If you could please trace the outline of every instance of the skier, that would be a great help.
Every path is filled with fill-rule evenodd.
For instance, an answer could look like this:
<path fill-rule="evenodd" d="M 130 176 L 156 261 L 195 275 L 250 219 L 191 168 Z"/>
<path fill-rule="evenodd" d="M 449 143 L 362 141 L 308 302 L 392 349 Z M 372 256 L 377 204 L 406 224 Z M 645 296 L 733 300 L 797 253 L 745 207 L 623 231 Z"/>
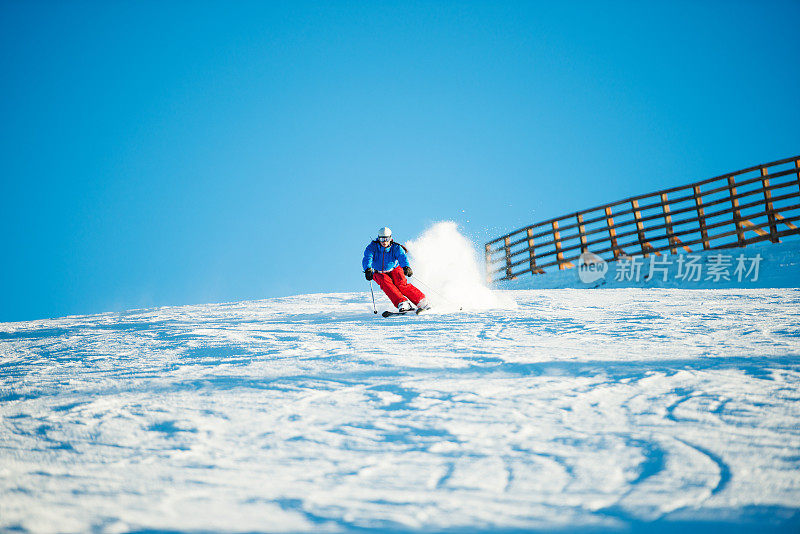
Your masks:
<path fill-rule="evenodd" d="M 413 272 L 410 266 L 405 247 L 393 241 L 391 231 L 387 226 L 379 229 L 378 238 L 370 243 L 365 250 L 362 265 L 367 280 L 374 280 L 397 308 L 399 312 L 407 312 L 413 309 L 409 300 L 416 305 L 419 311 L 425 310 L 430 307 L 424 294 L 418 289 L 407 281 L 406 277 L 411 277 Z"/>

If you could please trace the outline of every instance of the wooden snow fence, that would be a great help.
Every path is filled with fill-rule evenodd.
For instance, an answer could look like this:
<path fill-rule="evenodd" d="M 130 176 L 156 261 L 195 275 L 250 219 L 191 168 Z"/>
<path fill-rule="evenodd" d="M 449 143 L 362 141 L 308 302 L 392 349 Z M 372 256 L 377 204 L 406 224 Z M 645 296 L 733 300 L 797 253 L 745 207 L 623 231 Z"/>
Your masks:
<path fill-rule="evenodd" d="M 686 185 L 628 198 L 530 225 L 485 243 L 486 274 L 488 282 L 513 279 L 525 273 L 540 274 L 557 267 L 561 269 L 574 268 L 582 252 L 592 252 L 607 261 L 614 261 L 622 257 L 658 255 L 667 251 L 672 253 L 740 247 L 763 241 L 779 242 L 782 237 L 800 233 L 797 224 L 800 217 L 800 156 L 756 166 Z"/>

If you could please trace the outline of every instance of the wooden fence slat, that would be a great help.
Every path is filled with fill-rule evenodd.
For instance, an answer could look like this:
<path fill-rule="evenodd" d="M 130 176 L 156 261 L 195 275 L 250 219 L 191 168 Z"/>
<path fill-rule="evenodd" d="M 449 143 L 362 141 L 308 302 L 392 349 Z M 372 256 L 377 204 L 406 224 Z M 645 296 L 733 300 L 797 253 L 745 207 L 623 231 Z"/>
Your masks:
<path fill-rule="evenodd" d="M 511 279 L 511 259 L 510 248 L 509 244 L 510 238 L 506 237 L 504 241 L 505 245 L 505 249 L 506 271 L 506 277 Z"/>
<path fill-rule="evenodd" d="M 616 234 L 616 230 L 614 226 L 614 222 L 612 216 L 612 211 L 610 206 L 605 208 L 606 221 L 608 233 L 612 247 L 614 258 L 615 259 L 619 258 L 620 252 L 617 241 Z"/>
<path fill-rule="evenodd" d="M 491 257 L 491 243 L 486 243 L 485 246 L 486 275 L 487 284 L 493 283 L 492 274 L 490 268 L 491 262 L 492 264 Z"/>
<path fill-rule="evenodd" d="M 798 227 L 794 225 L 790 222 L 786 220 L 783 216 L 777 213 L 775 215 L 778 220 L 793 230 L 798 230 Z"/>
<path fill-rule="evenodd" d="M 670 208 L 668 200 L 667 193 L 662 193 L 660 196 L 662 204 L 661 205 L 665 223 L 665 228 L 670 246 L 670 254 L 677 254 L 676 246 L 676 240 L 674 234 L 672 223 L 672 217 L 670 213 Z"/>
<path fill-rule="evenodd" d="M 741 214 L 739 208 L 739 200 L 737 196 L 735 180 L 734 176 L 728 176 L 728 187 L 731 204 L 733 208 L 733 218 L 736 230 L 737 238 L 740 246 L 744 246 L 744 240 L 745 240 Z"/>
<path fill-rule="evenodd" d="M 780 242 L 777 236 L 777 228 L 773 205 L 772 200 L 767 168 L 763 166 L 760 170 L 762 179 L 761 179 L 766 211 L 768 219 L 770 240 L 774 243 Z"/>
<path fill-rule="evenodd" d="M 564 259 L 563 254 L 561 250 L 561 244 L 558 220 L 551 222 L 552 227 L 555 246 L 556 254 L 556 258 L 560 270 L 566 269 L 562 262 Z"/>
<path fill-rule="evenodd" d="M 580 241 L 581 253 L 584 253 L 588 251 L 587 244 L 587 239 L 585 231 L 585 227 L 584 223 L 583 214 L 578 214 L 577 217 L 578 226 L 579 234 Z"/>
<path fill-rule="evenodd" d="M 747 219 L 741 221 L 745 229 L 751 230 L 760 236 L 769 236 L 772 240 L 772 235 L 766 231 L 760 226 Z"/>
<path fill-rule="evenodd" d="M 533 234 L 533 228 L 529 227 L 527 230 L 528 240 L 530 269 L 531 273 L 535 274 L 540 271 L 536 265 L 536 261 L 535 248 Z"/>
<path fill-rule="evenodd" d="M 707 251 L 710 247 L 707 229 L 702 197 L 700 187 L 696 185 L 693 188 L 700 232 L 702 240 L 703 249 Z"/>
<path fill-rule="evenodd" d="M 641 220 L 641 213 L 639 209 L 639 205 L 638 200 L 632 200 L 631 202 L 636 228 L 638 240 L 642 253 L 645 258 L 649 256 L 648 252 L 648 248 L 651 248 L 645 237 L 644 226 Z"/>

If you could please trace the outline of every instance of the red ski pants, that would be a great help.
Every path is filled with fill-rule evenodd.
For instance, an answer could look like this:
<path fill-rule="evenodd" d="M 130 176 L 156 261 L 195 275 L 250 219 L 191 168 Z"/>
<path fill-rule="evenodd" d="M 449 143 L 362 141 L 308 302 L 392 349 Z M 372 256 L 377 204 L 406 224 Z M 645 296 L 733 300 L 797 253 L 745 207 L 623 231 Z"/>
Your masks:
<path fill-rule="evenodd" d="M 389 272 L 374 272 L 373 279 L 389 298 L 396 307 L 407 298 L 412 301 L 415 305 L 425 297 L 421 291 L 408 282 L 403 271 L 402 267 L 398 266 Z"/>

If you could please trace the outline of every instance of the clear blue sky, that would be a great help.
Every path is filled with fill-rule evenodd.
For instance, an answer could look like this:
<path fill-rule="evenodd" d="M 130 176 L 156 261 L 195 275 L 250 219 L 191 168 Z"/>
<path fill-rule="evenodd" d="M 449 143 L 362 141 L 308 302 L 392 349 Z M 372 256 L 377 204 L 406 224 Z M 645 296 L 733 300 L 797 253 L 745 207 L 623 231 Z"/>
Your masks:
<path fill-rule="evenodd" d="M 800 2 L 222 2 L 44 2 L 7 0 L 0 3 L 0 222 L 4 236 L 0 257 L 0 322 L 163 305 L 230 301 L 315 292 L 367 290 L 359 264 L 363 248 L 381 225 L 391 225 L 398 240 L 414 238 L 435 220 L 455 220 L 476 244 L 528 223 L 622 197 L 703 178 L 800 153 Z"/>

